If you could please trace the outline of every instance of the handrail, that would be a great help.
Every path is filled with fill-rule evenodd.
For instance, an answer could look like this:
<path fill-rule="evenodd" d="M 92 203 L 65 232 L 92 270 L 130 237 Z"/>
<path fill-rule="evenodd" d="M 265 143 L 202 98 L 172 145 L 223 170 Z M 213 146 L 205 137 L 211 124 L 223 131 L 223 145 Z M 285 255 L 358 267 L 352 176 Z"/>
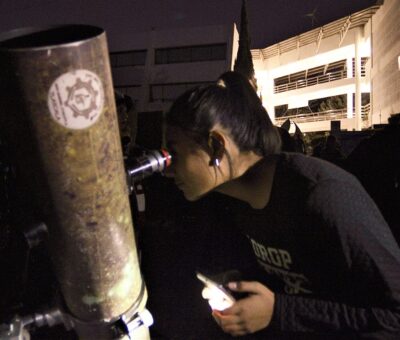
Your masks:
<path fill-rule="evenodd" d="M 369 103 L 361 107 L 361 114 L 362 120 L 368 120 L 371 109 L 371 104 Z"/>
<path fill-rule="evenodd" d="M 284 122 L 288 119 L 292 120 L 297 123 L 313 122 L 317 121 L 332 120 L 337 119 L 346 118 L 347 114 L 347 110 L 345 109 L 340 109 L 338 110 L 330 110 L 318 112 L 314 112 L 303 114 L 286 116 L 282 117 L 279 117 L 275 119 L 276 124 L 282 123 Z"/>
<path fill-rule="evenodd" d="M 329 110 L 317 112 L 313 112 L 302 114 L 292 115 L 281 117 L 275 118 L 275 123 L 279 125 L 284 123 L 288 119 L 289 119 L 297 123 L 302 123 L 322 121 L 343 119 L 347 118 L 347 109 L 336 109 L 334 110 Z M 362 106 L 361 111 L 362 120 L 367 120 L 370 113 L 370 104 L 365 104 L 367 105 Z M 354 111 L 352 115 L 354 116 Z"/>
<path fill-rule="evenodd" d="M 274 86 L 274 93 L 280 93 L 306 87 L 338 80 L 343 79 L 347 77 L 347 73 L 346 69 L 341 71 L 331 72 L 321 76 L 313 77 L 308 78 L 299 80 L 294 82 L 290 82 L 286 84 L 278 85 Z"/>

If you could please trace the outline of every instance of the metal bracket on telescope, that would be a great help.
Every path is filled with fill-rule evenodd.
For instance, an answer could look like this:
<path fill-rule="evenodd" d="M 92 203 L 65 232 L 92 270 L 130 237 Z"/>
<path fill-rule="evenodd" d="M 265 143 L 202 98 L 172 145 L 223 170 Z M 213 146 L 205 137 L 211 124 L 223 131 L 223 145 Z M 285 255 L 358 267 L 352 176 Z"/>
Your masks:
<path fill-rule="evenodd" d="M 140 306 L 145 295 L 145 287 L 143 279 L 142 281 L 141 289 L 138 297 L 129 310 L 122 315 L 120 317 L 113 325 L 113 332 L 115 335 L 115 339 L 119 339 L 125 336 L 129 336 L 129 339 L 134 339 L 134 335 L 141 326 L 150 327 L 153 323 L 153 318 L 151 314 L 147 309 L 143 309 L 142 311 L 138 311 L 139 306 Z"/>
<path fill-rule="evenodd" d="M 44 326 L 51 327 L 56 326 L 54 325 L 64 324 L 64 326 L 67 330 L 71 330 L 71 325 L 68 321 L 68 317 L 64 314 L 57 308 L 52 308 L 40 313 L 36 313 L 22 317 L 17 315 L 12 319 L 10 323 L 0 325 L 0 340 L 30 340 L 30 335 L 29 331 L 33 328 L 39 328 Z"/>
<path fill-rule="evenodd" d="M 25 329 L 23 324 L 20 318 L 16 317 L 8 324 L 1 324 L 0 327 L 0 339 L 3 340 L 26 340 L 30 339 L 30 336 L 27 330 Z"/>
<path fill-rule="evenodd" d="M 152 150 L 148 151 L 143 155 L 139 157 L 132 159 L 128 161 L 126 173 L 127 173 L 127 178 L 129 191 L 130 195 L 134 190 L 134 184 L 155 173 L 164 171 L 171 163 L 171 156 L 166 150 L 162 149 L 160 150 Z"/>
<path fill-rule="evenodd" d="M 115 323 L 114 327 L 115 333 L 117 337 L 116 339 L 120 339 L 122 337 L 127 336 L 131 339 L 135 339 L 135 334 L 141 326 L 149 328 L 153 323 L 153 318 L 150 312 L 145 308 L 142 312 L 136 312 L 130 320 L 129 320 L 123 316 Z"/>

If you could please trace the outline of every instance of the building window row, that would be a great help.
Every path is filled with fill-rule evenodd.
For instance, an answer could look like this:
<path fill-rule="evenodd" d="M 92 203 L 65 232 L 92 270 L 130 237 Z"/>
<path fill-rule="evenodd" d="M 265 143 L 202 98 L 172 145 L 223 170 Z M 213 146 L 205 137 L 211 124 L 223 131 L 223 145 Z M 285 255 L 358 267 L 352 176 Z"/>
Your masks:
<path fill-rule="evenodd" d="M 189 46 L 173 48 L 160 48 L 155 50 L 155 64 L 185 63 L 192 62 L 211 61 L 226 60 L 227 46 L 224 42 L 224 44 L 218 44 L 194 46 Z M 142 66 L 146 64 L 147 50 L 136 50 L 130 51 L 114 52 L 110 53 L 110 62 L 112 67 Z"/>
<path fill-rule="evenodd" d="M 149 101 L 152 102 L 160 101 L 163 102 L 169 102 L 173 101 L 187 90 L 196 86 L 203 85 L 207 85 L 215 82 L 186 82 L 184 83 L 172 83 L 154 84 L 150 85 L 150 94 Z M 116 85 L 114 89 L 121 93 L 130 97 L 135 101 L 141 100 L 142 98 L 141 85 Z"/>
<path fill-rule="evenodd" d="M 155 64 L 183 63 L 205 61 L 210 61 L 225 60 L 226 58 L 227 45 L 225 43 L 223 44 L 202 45 L 198 46 L 190 46 L 171 48 L 161 48 L 155 50 Z"/>
<path fill-rule="evenodd" d="M 136 50 L 132 51 L 116 52 L 110 53 L 110 62 L 112 67 L 117 67 L 136 66 L 145 65 L 146 60 L 147 52 L 146 50 Z"/>
<path fill-rule="evenodd" d="M 214 82 L 189 82 L 187 83 L 174 83 L 154 84 L 150 85 L 150 96 L 149 101 L 152 102 L 158 101 L 165 102 L 169 102 L 173 101 L 183 93 L 187 90 L 196 86 L 201 85 L 206 85 Z"/>

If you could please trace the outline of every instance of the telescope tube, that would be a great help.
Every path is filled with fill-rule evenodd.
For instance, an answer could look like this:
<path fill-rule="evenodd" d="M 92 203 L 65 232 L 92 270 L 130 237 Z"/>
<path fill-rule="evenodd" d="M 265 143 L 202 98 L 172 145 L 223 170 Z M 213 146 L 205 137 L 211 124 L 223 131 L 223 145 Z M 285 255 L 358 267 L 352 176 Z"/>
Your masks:
<path fill-rule="evenodd" d="M 49 248 L 58 281 L 68 310 L 75 319 L 88 323 L 100 321 L 109 322 L 126 312 L 135 304 L 139 311 L 143 309 L 148 295 L 143 289 L 134 236 L 114 97 L 105 32 L 100 28 L 81 25 L 70 25 L 38 29 L 32 28 L 16 30 L 0 35 L 0 90 L 2 123 L 15 133 L 6 132 L 17 145 L 16 152 L 31 150 L 16 157 L 30 159 L 30 164 L 23 160 L 25 177 L 36 176 L 35 167 L 44 179 L 41 191 L 49 193 L 37 195 L 49 228 Z M 24 127 L 26 135 L 20 135 L 18 129 Z M 46 202 L 42 197 L 47 197 L 51 202 Z"/>

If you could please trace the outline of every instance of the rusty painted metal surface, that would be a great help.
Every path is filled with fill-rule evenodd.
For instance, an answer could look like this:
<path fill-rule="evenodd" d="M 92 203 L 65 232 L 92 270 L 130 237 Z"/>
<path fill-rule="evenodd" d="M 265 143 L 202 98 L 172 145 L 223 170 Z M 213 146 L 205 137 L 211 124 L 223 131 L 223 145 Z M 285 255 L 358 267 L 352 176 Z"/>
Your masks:
<path fill-rule="evenodd" d="M 82 320 L 108 320 L 125 312 L 138 297 L 142 283 L 136 250 L 125 176 L 105 32 L 98 28 L 85 26 L 71 26 L 48 29 L 48 31 L 11 33 L 7 36 L 0 36 L 0 63 L 3 69 L 0 73 L 1 112 L 3 128 L 16 145 L 17 158 L 22 158 L 20 172 L 25 173 L 25 182 L 32 184 L 32 205 L 37 206 L 50 229 L 48 245 L 61 290 L 67 306 L 72 315 Z M 29 176 L 42 176 L 37 181 Z"/>

